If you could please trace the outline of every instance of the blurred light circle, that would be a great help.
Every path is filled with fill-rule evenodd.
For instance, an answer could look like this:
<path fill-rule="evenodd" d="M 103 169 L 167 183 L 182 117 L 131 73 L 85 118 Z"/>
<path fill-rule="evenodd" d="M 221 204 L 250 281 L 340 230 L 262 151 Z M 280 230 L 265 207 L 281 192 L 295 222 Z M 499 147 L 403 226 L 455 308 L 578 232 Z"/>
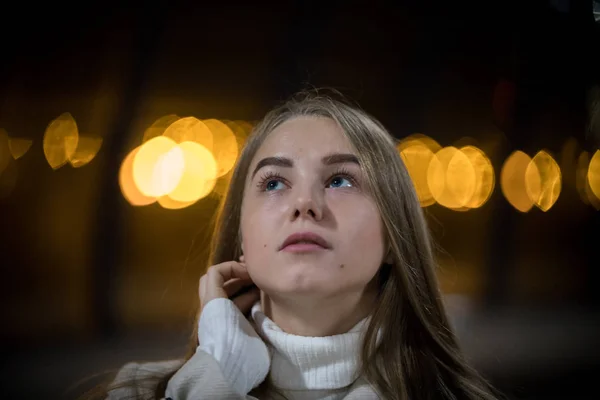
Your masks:
<path fill-rule="evenodd" d="M 450 146 L 442 149 L 435 154 L 430 163 L 427 174 L 427 181 L 433 197 L 439 204 L 451 209 L 459 209 L 464 208 L 471 199 L 475 190 L 476 178 L 475 170 L 468 157 L 461 151 L 454 147 Z"/>
<path fill-rule="evenodd" d="M 152 139 L 142 144 L 133 161 L 133 178 L 140 192 L 146 196 L 153 197 L 159 197 L 167 194 L 174 190 L 178 184 L 184 172 L 184 156 L 180 147 L 172 140 L 166 137 L 160 136 Z"/>
<path fill-rule="evenodd" d="M 210 194 L 216 183 L 217 165 L 215 160 L 211 152 L 203 146 L 194 142 L 182 142 L 178 147 L 182 153 L 184 164 L 183 172 L 177 185 L 168 193 L 168 197 L 176 201 L 183 203 L 194 202 Z"/>

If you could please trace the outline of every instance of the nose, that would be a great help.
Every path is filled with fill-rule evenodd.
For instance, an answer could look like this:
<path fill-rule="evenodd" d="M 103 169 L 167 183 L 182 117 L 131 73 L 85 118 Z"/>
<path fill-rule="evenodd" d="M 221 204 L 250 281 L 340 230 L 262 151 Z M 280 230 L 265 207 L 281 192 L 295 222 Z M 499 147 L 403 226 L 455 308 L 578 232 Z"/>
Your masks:
<path fill-rule="evenodd" d="M 323 218 L 324 201 L 323 194 L 319 192 L 319 189 L 311 189 L 307 188 L 303 190 L 299 190 L 294 199 L 295 202 L 293 208 L 292 221 L 301 218 L 310 218 L 319 221 Z"/>

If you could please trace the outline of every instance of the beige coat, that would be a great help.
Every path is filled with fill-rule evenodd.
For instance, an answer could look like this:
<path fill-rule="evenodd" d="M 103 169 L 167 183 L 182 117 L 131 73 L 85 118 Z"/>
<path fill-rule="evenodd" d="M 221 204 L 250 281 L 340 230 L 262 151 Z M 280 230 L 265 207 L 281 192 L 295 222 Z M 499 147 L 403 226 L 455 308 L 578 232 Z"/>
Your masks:
<path fill-rule="evenodd" d="M 251 396 L 242 396 L 235 392 L 223 375 L 219 365 L 213 357 L 204 351 L 198 350 L 193 357 L 184 364 L 182 360 L 175 360 L 159 362 L 141 363 L 129 363 L 122 367 L 112 385 L 129 382 L 129 385 L 111 390 L 108 394 L 107 400 L 144 399 L 153 399 L 154 389 L 160 377 L 168 374 L 178 369 L 177 373 L 170 379 L 168 395 L 174 400 L 247 400 L 256 399 Z M 350 388 L 343 400 L 374 400 L 379 398 L 364 380 L 358 379 Z"/>

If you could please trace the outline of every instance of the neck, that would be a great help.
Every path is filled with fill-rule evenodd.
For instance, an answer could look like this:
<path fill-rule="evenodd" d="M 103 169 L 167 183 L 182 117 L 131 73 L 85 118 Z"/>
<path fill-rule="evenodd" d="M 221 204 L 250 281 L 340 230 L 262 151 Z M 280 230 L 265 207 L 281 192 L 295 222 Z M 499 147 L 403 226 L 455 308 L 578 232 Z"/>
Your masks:
<path fill-rule="evenodd" d="M 287 333 L 300 336 L 317 337 L 331 336 L 347 332 L 359 322 L 368 316 L 373 307 L 375 299 L 375 293 L 371 291 L 362 291 L 357 293 L 345 294 L 327 298 L 282 296 L 276 295 L 267 295 L 261 291 L 261 307 L 264 313 L 268 317 L 280 328 Z"/>

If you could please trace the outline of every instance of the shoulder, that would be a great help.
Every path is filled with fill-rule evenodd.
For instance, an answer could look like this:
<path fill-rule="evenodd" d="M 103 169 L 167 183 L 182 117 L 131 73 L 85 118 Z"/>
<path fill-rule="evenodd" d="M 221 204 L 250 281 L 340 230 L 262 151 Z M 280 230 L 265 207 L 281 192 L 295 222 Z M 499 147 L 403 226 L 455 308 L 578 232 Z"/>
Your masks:
<path fill-rule="evenodd" d="M 168 361 L 150 362 L 131 362 L 126 364 L 120 368 L 115 378 L 108 388 L 108 399 L 112 400 L 120 399 L 131 396 L 138 396 L 144 394 L 153 392 L 159 380 L 163 377 L 179 368 L 183 364 L 183 360 L 166 360 Z"/>
<path fill-rule="evenodd" d="M 348 393 L 344 398 L 344 400 L 379 400 L 380 398 L 374 389 L 363 377 L 357 379 L 351 387 Z"/>
<path fill-rule="evenodd" d="M 123 366 L 120 371 L 124 376 L 128 376 L 137 379 L 143 379 L 150 376 L 163 376 L 179 368 L 183 364 L 184 360 L 165 360 L 167 361 L 147 362 L 142 363 L 134 362 L 129 363 Z"/>

